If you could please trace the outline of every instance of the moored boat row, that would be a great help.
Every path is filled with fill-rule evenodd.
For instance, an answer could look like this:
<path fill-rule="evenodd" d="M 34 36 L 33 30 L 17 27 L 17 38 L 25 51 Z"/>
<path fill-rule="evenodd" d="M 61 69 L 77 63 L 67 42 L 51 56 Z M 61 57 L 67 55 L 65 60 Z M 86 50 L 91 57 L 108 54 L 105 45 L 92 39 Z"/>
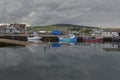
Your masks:
<path fill-rule="evenodd" d="M 79 42 L 106 42 L 119 41 L 120 39 L 120 38 L 116 37 L 118 38 L 114 37 L 116 38 L 108 37 L 93 37 L 91 36 L 79 37 L 72 34 L 66 35 L 57 35 L 53 36 L 55 35 L 49 36 L 45 37 L 47 36 L 40 36 L 39 34 L 39 36 L 36 34 L 32 36 L 30 37 L 31 36 L 27 36 L 27 39 L 28 41 L 35 40 L 50 41 L 49 42 L 53 41 L 54 43 L 54 41 L 59 42 L 64 42 L 62 43 L 69 42 L 76 42 L 74 43 Z M 48 40 L 45 40 L 46 39 Z"/>

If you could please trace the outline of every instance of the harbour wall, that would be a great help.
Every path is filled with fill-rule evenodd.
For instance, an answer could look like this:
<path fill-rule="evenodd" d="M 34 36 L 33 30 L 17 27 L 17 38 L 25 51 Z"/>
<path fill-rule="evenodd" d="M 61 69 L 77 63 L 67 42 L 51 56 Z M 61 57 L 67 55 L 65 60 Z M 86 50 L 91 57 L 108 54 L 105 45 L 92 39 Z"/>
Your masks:
<path fill-rule="evenodd" d="M 27 41 L 27 36 L 0 36 L 0 38 L 5 39 L 9 39 L 21 41 Z M 41 40 L 41 41 L 46 42 L 59 42 L 59 40 L 58 36 L 40 36 L 42 37 Z M 120 42 L 120 39 L 118 39 L 116 40 L 111 37 L 103 37 L 103 42 Z M 77 37 L 77 42 L 80 43 L 78 42 L 83 42 L 83 37 Z"/>
<path fill-rule="evenodd" d="M 5 39 L 9 39 L 21 41 L 27 41 L 27 36 L 0 36 L 0 38 Z"/>

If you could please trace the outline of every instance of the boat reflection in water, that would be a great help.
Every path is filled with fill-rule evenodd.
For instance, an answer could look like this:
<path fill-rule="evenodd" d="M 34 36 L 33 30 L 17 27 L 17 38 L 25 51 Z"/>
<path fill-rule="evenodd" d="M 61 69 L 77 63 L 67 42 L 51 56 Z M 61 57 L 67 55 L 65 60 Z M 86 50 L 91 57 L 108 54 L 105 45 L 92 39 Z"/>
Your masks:
<path fill-rule="evenodd" d="M 29 39 L 28 42 L 32 42 L 37 43 L 43 42 L 39 39 Z"/>
<path fill-rule="evenodd" d="M 52 43 L 51 46 L 54 47 L 60 47 L 62 45 L 59 43 Z"/>
<path fill-rule="evenodd" d="M 78 43 L 74 45 L 76 46 L 68 46 L 72 44 L 66 43 L 67 44 L 59 43 L 44 43 L 42 44 L 36 44 L 28 45 L 25 47 L 14 48 L 12 47 L 4 48 L 0 48 L 0 80 L 119 80 L 120 78 L 119 73 L 120 75 L 120 52 L 109 52 L 102 49 L 102 47 L 112 47 L 119 48 L 120 43 L 106 43 L 102 44 L 96 43 Z M 94 47 L 95 45 L 95 49 Z"/>
<path fill-rule="evenodd" d="M 51 46 L 54 47 L 58 47 L 58 48 L 66 45 L 67 46 L 73 46 L 77 44 L 73 42 L 66 43 L 60 42 L 58 43 L 51 43 Z"/>
<path fill-rule="evenodd" d="M 84 46 L 88 47 L 86 46 L 91 46 L 95 48 L 96 49 L 97 48 L 101 48 L 105 51 L 120 51 L 120 42 L 114 43 L 82 43 L 68 42 L 61 42 L 57 43 L 53 43 L 51 44 L 53 48 L 54 47 L 59 47 L 57 48 L 64 46 L 82 46 L 80 47 Z"/>
<path fill-rule="evenodd" d="M 102 48 L 103 50 L 108 51 L 120 51 L 120 42 L 116 42 L 115 44 L 115 42 L 109 43 L 85 43 L 87 42 L 83 43 L 85 42 L 81 43 L 77 43 L 76 40 L 76 38 L 74 37 L 70 37 L 72 38 L 60 38 L 58 43 L 55 43 L 49 42 L 45 44 L 43 43 L 41 42 L 43 41 L 37 40 L 30 40 L 33 42 L 37 43 L 41 43 L 43 44 L 38 44 L 40 45 L 44 45 L 44 49 L 45 49 L 47 48 L 45 47 L 49 45 L 49 47 L 51 47 L 56 48 L 54 47 L 58 48 L 64 46 L 73 46 L 77 45 L 82 46 L 93 46 L 95 48 L 98 46 Z M 45 46 L 45 45 L 46 45 L 46 46 Z"/>

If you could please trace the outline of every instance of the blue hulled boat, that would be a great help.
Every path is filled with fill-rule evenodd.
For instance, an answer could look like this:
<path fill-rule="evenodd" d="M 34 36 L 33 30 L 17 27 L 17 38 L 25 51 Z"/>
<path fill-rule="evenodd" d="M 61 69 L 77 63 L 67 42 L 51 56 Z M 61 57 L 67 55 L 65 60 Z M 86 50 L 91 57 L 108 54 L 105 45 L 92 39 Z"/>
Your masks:
<path fill-rule="evenodd" d="M 72 42 L 76 43 L 77 41 L 77 37 L 75 37 L 75 35 L 70 34 L 69 37 L 59 37 L 59 42 L 69 42 L 67 43 Z"/>

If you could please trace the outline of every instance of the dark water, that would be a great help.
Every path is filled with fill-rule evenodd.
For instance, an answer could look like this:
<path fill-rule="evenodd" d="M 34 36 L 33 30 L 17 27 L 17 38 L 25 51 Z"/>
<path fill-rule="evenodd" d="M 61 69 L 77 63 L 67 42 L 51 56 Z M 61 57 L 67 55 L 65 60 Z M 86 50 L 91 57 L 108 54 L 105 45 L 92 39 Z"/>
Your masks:
<path fill-rule="evenodd" d="M 0 80 L 120 80 L 120 52 L 119 43 L 112 43 L 96 44 L 84 43 L 80 43 L 78 44 L 68 44 L 64 45 L 54 44 L 32 45 L 24 47 L 8 47 L 0 48 Z"/>

